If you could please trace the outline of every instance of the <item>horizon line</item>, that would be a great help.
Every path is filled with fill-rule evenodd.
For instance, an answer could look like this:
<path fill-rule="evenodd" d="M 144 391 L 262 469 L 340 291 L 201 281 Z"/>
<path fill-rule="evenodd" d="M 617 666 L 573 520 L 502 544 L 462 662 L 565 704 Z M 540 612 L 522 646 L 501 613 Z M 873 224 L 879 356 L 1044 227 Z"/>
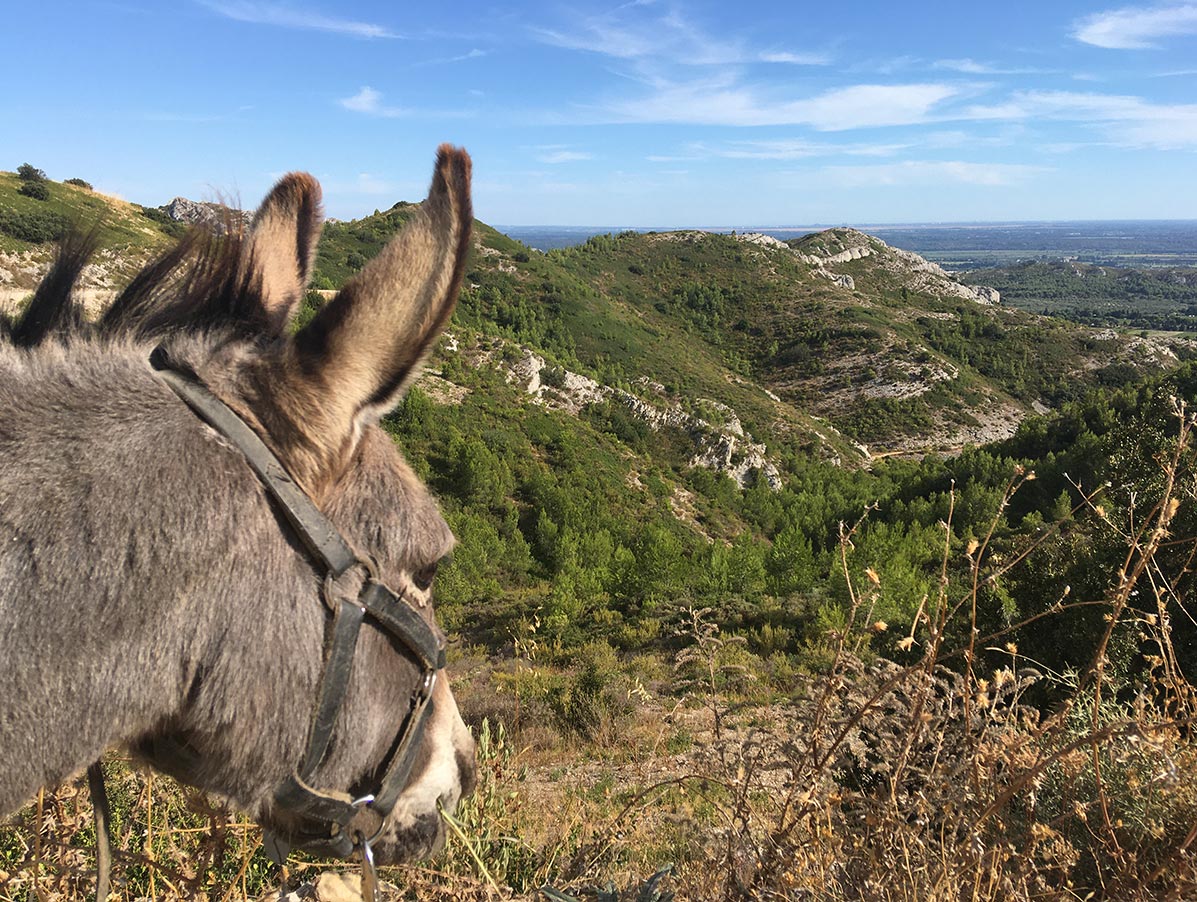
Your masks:
<path fill-rule="evenodd" d="M 1016 226 L 1105 223 L 1189 223 L 1197 225 L 1197 218 L 1132 218 L 1081 219 L 970 220 L 946 220 L 871 222 L 849 222 L 845 221 L 788 225 L 648 225 L 574 225 L 551 223 L 516 224 L 506 223 L 486 223 L 499 230 L 540 228 L 545 229 L 628 231 L 666 231 L 751 232 L 821 230 L 836 228 L 851 228 L 859 230 L 873 228 Z"/>

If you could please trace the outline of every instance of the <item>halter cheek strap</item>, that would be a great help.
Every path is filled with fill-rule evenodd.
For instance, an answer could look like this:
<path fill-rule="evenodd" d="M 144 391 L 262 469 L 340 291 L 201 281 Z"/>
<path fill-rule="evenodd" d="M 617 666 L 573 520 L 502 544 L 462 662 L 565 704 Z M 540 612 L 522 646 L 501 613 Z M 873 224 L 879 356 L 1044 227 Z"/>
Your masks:
<path fill-rule="evenodd" d="M 358 556 L 252 429 L 233 411 L 199 381 L 172 369 L 161 346 L 149 358 L 159 377 L 203 420 L 239 449 L 308 551 L 321 566 L 325 576 L 324 602 L 332 614 L 325 631 L 324 668 L 312 715 L 305 755 L 293 772 L 274 792 L 278 807 L 297 816 L 301 825 L 289 839 L 303 848 L 345 857 L 360 849 L 364 863 L 372 862 L 371 843 L 376 839 L 411 775 L 424 727 L 434 707 L 432 696 L 438 674 L 445 664 L 445 648 L 442 640 L 414 607 L 378 579 L 372 562 Z M 406 648 L 421 666 L 421 677 L 395 741 L 382 766 L 375 791 L 357 798 L 342 790 L 317 788 L 311 784 L 327 753 L 336 719 L 346 695 L 361 626 L 365 619 Z M 194 770 L 186 750 L 176 738 L 156 739 L 151 752 L 186 774 Z M 334 598 L 336 582 L 357 566 L 366 574 L 355 600 Z"/>

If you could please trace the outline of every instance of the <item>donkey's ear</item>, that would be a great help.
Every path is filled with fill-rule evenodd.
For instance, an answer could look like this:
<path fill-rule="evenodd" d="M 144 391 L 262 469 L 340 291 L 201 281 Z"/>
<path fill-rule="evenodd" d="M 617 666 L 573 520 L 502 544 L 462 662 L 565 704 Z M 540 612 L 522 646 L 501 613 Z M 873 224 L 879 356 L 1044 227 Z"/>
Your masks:
<path fill-rule="evenodd" d="M 471 160 L 465 151 L 441 145 L 428 198 L 400 233 L 294 337 L 290 349 L 287 379 L 303 381 L 305 392 L 320 410 L 325 427 L 347 439 L 364 420 L 379 417 L 397 403 L 453 311 L 465 268 L 472 222 L 470 195 Z"/>
<path fill-rule="evenodd" d="M 258 209 L 239 259 L 239 281 L 258 302 L 263 325 L 269 335 L 281 335 L 298 308 L 311 275 L 322 225 L 321 192 L 318 182 L 307 173 L 289 173 L 276 184 Z"/>

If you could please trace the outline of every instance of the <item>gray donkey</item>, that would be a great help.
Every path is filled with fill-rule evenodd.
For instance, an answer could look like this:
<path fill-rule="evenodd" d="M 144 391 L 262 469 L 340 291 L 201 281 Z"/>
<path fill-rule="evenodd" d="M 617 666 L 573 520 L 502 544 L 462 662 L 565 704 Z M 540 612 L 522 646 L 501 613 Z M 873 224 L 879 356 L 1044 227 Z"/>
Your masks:
<path fill-rule="evenodd" d="M 435 567 L 455 541 L 431 497 L 376 422 L 399 401 L 452 312 L 466 261 L 472 222 L 469 156 L 446 145 L 439 152 L 429 197 L 403 231 L 298 333 L 290 327 L 310 275 L 321 226 L 319 185 L 307 174 L 286 175 L 265 199 L 247 235 L 192 236 L 137 276 L 96 325 L 86 326 L 71 312 L 70 289 L 95 241 L 88 235 L 68 243 L 27 312 L 0 349 L 0 815 L 14 811 L 41 786 L 64 780 L 114 745 L 126 744 L 161 769 L 227 798 L 274 833 L 291 838 L 341 840 L 340 854 L 368 839 L 380 861 L 395 862 L 427 855 L 444 841 L 438 804 L 450 810 L 474 783 L 474 747 L 445 679 L 434 679 L 443 661 L 443 638 L 433 621 L 430 592 Z M 233 435 L 198 417 L 170 381 L 204 385 L 263 442 L 331 535 L 339 533 L 350 557 L 332 573 Z M 401 773 L 390 805 L 346 845 L 344 811 L 367 812 L 384 773 Z M 365 620 L 338 666 L 341 618 Z"/>

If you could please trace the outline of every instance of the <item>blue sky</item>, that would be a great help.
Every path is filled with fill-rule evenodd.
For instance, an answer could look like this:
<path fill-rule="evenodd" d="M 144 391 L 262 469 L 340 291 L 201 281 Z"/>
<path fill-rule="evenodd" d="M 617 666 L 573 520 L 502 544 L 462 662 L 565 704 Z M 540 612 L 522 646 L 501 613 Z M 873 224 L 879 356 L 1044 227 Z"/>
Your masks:
<path fill-rule="evenodd" d="M 48 1 L 6 7 L 0 61 L 0 169 L 29 161 L 55 178 L 84 177 L 98 188 L 149 205 L 181 194 L 194 198 L 233 196 L 249 207 L 287 170 L 306 169 L 322 179 L 328 215 L 347 219 L 424 195 L 436 144 L 448 140 L 469 148 L 474 160 L 477 216 L 496 224 L 719 226 L 1060 219 L 1197 218 L 1197 3 L 1127 6 L 1048 0 L 1002 2 L 711 3 L 647 0 L 606 4 L 337 2 L 333 0 L 102 0 L 68 3 Z"/>

